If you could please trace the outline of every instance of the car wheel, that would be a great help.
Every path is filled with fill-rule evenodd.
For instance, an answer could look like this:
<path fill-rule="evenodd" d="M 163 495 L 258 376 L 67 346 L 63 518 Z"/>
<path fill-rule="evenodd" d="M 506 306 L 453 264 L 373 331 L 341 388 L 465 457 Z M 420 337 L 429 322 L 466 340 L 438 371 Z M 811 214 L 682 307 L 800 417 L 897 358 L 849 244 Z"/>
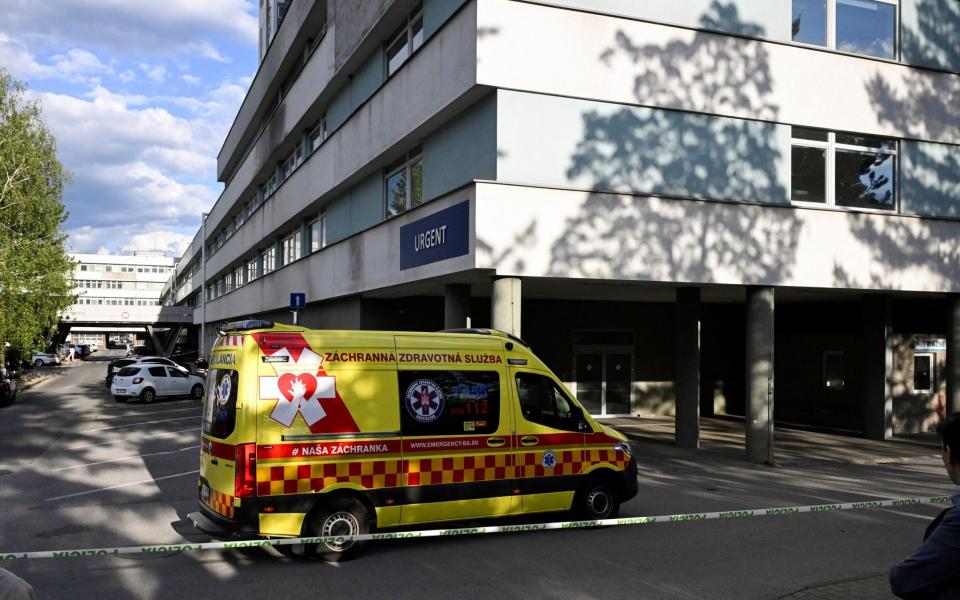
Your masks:
<path fill-rule="evenodd" d="M 310 522 L 309 531 L 309 536 L 316 536 L 333 537 L 347 535 L 358 535 L 368 533 L 370 528 L 370 517 L 365 507 L 357 499 L 346 497 L 340 497 L 332 500 L 323 506 Z M 363 547 L 364 542 L 350 541 L 340 542 L 331 541 L 318 543 L 312 550 L 318 557 L 328 562 L 340 562 L 357 555 Z M 296 551 L 296 546 L 292 546 L 290 551 Z"/>
<path fill-rule="evenodd" d="M 204 393 L 204 387 L 200 384 L 195 384 L 191 391 L 191 397 L 195 399 L 202 400 Z"/>
<path fill-rule="evenodd" d="M 44 362 L 40 359 L 38 359 L 33 362 L 34 366 L 37 367 L 43 366 Z"/>
<path fill-rule="evenodd" d="M 578 491 L 574 500 L 574 510 L 576 518 L 583 520 L 597 520 L 615 518 L 619 511 L 619 503 L 613 485 L 608 477 L 590 478 Z"/>
<path fill-rule="evenodd" d="M 125 403 L 127 402 L 127 398 L 123 396 L 121 396 L 115 395 L 114 398 L 116 402 L 121 403 Z"/>
<path fill-rule="evenodd" d="M 150 387 L 143 389 L 140 395 L 140 398 L 143 403 L 148 404 L 152 403 L 156 397 L 155 391 Z"/>

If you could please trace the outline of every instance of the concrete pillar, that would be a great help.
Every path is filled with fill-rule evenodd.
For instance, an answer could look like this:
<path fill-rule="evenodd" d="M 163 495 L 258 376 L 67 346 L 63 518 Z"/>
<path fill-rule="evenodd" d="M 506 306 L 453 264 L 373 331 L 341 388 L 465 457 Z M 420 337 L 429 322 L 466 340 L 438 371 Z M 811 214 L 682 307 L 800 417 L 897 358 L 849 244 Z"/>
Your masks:
<path fill-rule="evenodd" d="M 517 278 L 506 277 L 493 279 L 493 289 L 491 303 L 491 318 L 492 328 L 521 337 L 521 280 Z"/>
<path fill-rule="evenodd" d="M 747 288 L 746 309 L 746 378 L 745 427 L 746 457 L 749 462 L 774 464 L 774 411 L 774 287 L 752 287 Z"/>
<path fill-rule="evenodd" d="M 947 333 L 946 338 L 947 347 L 945 372 L 947 387 L 946 410 L 948 414 L 960 411 L 960 294 L 952 294 L 947 297 L 948 319 Z"/>
<path fill-rule="evenodd" d="M 892 438 L 892 326 L 890 297 L 880 295 L 870 295 L 863 298 L 861 314 L 862 318 L 862 371 L 864 379 L 862 405 L 863 433 L 866 438 L 880 440 Z"/>
<path fill-rule="evenodd" d="M 471 303 L 470 289 L 470 284 L 446 284 L 444 291 L 444 329 L 469 328 L 472 326 L 472 322 L 470 309 Z"/>
<path fill-rule="evenodd" d="M 676 446 L 688 448 L 699 448 L 700 358 L 700 289 L 691 287 L 678 288 L 675 316 L 675 381 L 676 397 L 675 440 Z"/>

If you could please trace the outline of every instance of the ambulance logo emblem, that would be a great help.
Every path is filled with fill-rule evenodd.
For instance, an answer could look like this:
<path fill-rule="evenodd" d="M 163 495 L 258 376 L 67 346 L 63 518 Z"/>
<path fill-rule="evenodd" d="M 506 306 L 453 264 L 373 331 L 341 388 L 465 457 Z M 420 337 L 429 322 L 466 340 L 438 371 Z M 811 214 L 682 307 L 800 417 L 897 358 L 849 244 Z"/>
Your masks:
<path fill-rule="evenodd" d="M 445 402 L 442 390 L 434 381 L 427 379 L 417 379 L 408 386 L 405 395 L 405 403 L 408 413 L 416 420 L 422 423 L 431 423 L 441 416 Z"/>
<path fill-rule="evenodd" d="M 546 469 L 553 469 L 556 465 L 556 457 L 552 451 L 547 451 L 543 454 L 542 461 L 542 466 Z"/>
<path fill-rule="evenodd" d="M 229 402 L 231 393 L 232 384 L 229 371 L 220 381 L 217 391 L 217 400 L 220 405 L 225 405 Z"/>

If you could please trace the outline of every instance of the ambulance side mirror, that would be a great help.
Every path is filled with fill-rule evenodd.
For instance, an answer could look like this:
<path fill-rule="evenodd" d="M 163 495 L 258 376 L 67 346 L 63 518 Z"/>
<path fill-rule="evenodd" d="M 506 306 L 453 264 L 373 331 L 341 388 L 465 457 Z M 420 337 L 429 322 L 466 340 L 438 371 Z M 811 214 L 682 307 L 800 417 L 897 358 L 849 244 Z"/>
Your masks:
<path fill-rule="evenodd" d="M 591 432 L 592 430 L 591 426 L 584 416 L 582 408 L 577 407 L 576 412 L 573 416 L 577 421 L 577 427 L 578 431 L 583 432 Z"/>

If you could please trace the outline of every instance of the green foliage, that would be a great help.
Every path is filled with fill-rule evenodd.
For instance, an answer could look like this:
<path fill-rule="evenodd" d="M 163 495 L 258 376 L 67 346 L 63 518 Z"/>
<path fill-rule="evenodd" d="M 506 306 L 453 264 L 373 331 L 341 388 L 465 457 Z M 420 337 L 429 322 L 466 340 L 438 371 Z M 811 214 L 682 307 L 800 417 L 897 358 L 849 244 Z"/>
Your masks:
<path fill-rule="evenodd" d="M 71 283 L 73 264 L 66 252 L 66 235 L 62 227 L 67 215 L 61 200 L 64 185 L 69 181 L 69 174 L 56 158 L 56 141 L 44 123 L 38 103 L 27 98 L 24 85 L 0 67 L 0 342 L 25 351 L 40 346 L 43 334 L 57 325 L 60 313 L 74 302 Z M 0 357 L 5 348 L 0 346 Z"/>

